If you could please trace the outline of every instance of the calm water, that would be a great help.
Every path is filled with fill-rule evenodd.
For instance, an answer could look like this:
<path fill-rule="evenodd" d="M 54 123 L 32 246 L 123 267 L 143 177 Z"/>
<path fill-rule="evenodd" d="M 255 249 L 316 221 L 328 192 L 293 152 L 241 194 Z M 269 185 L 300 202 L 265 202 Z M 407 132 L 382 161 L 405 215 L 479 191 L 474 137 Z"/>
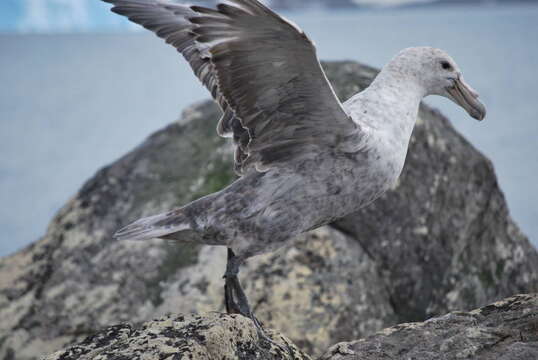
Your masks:
<path fill-rule="evenodd" d="M 0 35 L 0 191 L 0 256 L 10 253 L 36 239 L 44 233 L 48 222 L 61 205 L 98 169 L 133 148 L 152 132 L 176 119 L 183 108 L 190 103 L 209 97 L 174 50 L 146 32 L 117 34 L 69 35 Z M 456 7 L 440 9 L 394 11 L 287 14 L 316 41 L 321 59 L 353 59 L 381 67 L 398 51 L 407 46 L 429 45 L 446 49 L 462 67 L 468 82 L 478 89 L 488 108 L 487 122 L 475 122 L 453 104 L 443 99 L 428 99 L 429 103 L 441 108 L 474 145 L 492 159 L 514 218 L 536 244 L 538 240 L 538 159 L 538 104 L 536 94 L 538 79 L 538 6 L 527 5 L 506 7 Z"/>

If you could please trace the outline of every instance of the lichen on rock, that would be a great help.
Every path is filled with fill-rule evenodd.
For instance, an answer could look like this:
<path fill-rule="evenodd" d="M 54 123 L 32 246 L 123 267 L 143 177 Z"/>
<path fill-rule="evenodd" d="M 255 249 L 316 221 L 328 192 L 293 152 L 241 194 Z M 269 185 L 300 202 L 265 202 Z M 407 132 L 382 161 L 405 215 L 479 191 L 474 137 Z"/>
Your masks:
<path fill-rule="evenodd" d="M 167 316 L 145 323 L 138 330 L 128 324 L 113 326 L 87 338 L 79 344 L 60 351 L 43 358 L 43 360 L 116 360 L 120 359 L 139 360 L 148 360 L 152 359 L 173 360 L 185 359 L 200 360 L 308 360 L 311 358 L 300 350 L 284 336 L 269 330 L 268 335 L 277 345 L 273 344 L 258 336 L 257 331 L 251 320 L 239 315 L 230 315 L 218 313 L 210 313 L 202 315 L 187 315 Z"/>
<path fill-rule="evenodd" d="M 444 359 L 505 360 L 529 360 L 538 358 L 538 294 L 515 296 L 470 312 L 455 312 L 420 323 L 406 323 L 398 325 L 361 340 L 333 345 L 320 360 L 366 360 L 399 359 L 439 360 Z"/>
<path fill-rule="evenodd" d="M 529 360 L 538 358 L 538 294 L 515 296 L 470 312 L 454 312 L 419 323 L 406 323 L 385 329 L 364 339 L 332 345 L 319 360 L 374 360 L 397 359 L 444 360 L 450 359 L 501 360 Z M 259 337 L 252 321 L 240 315 L 230 315 L 212 312 L 207 314 L 171 315 L 145 323 L 137 328 L 127 324 L 113 326 L 96 333 L 77 344 L 43 358 L 43 360 L 99 360 L 136 359 L 247 360 L 265 359 L 278 360 L 309 360 L 310 357 L 284 336 L 271 330 L 265 330 L 277 346 Z"/>

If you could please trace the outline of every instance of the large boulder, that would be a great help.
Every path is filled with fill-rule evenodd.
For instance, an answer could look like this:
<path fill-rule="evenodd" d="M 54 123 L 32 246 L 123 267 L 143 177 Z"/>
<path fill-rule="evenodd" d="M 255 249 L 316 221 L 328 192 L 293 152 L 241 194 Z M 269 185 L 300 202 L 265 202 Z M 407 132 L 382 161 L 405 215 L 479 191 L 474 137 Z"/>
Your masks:
<path fill-rule="evenodd" d="M 269 327 L 283 332 L 307 353 L 320 354 L 331 344 L 360 338 L 402 321 L 418 321 L 456 309 L 471 309 L 514 294 L 538 290 L 538 254 L 511 219 L 490 162 L 454 131 L 448 120 L 434 110 L 422 106 L 403 174 L 397 186 L 371 206 L 332 225 L 306 234 L 277 252 L 252 259 L 241 272 L 243 282 L 258 317 Z M 204 102 L 186 110 L 180 120 L 157 132 L 130 153 L 98 172 L 56 215 L 43 238 L 18 253 L 0 260 L 0 359 L 32 359 L 78 341 L 110 325 L 125 322 L 137 324 L 170 313 L 185 313 L 223 310 L 222 274 L 225 266 L 225 249 L 156 241 L 136 242 L 116 242 L 110 236 L 121 226 L 140 217 L 169 209 L 221 188 L 233 181 L 230 144 L 217 137 L 214 129 L 220 113 L 212 102 Z M 343 100 L 368 85 L 376 73 L 374 69 L 348 62 L 326 64 L 327 74 Z"/>
<path fill-rule="evenodd" d="M 538 358 L 538 294 L 515 296 L 470 312 L 455 312 L 420 323 L 406 323 L 385 329 L 367 338 L 356 341 L 340 343 L 332 346 L 319 360 L 369 360 L 402 359 L 437 360 L 454 359 L 495 360 L 529 360 Z M 194 360 L 233 359 L 280 359 L 308 360 L 310 358 L 282 335 L 266 330 L 278 345 L 272 344 L 258 337 L 253 322 L 241 316 L 210 313 L 202 315 L 168 316 L 145 323 L 138 329 L 129 324 L 115 325 L 86 338 L 83 342 L 45 357 L 44 360 L 58 360 L 97 359 L 101 360 L 124 359 L 190 359 Z"/>
<path fill-rule="evenodd" d="M 525 360 L 538 359 L 538 294 L 515 296 L 470 312 L 454 312 L 438 318 L 433 318 L 421 323 L 405 323 L 384 330 L 370 337 L 356 341 L 334 345 L 320 360 L 370 360 L 403 359 L 437 360 L 452 359 L 493 360 Z"/>
<path fill-rule="evenodd" d="M 43 360 L 89 360 L 93 359 L 108 360 L 128 359 L 133 360 L 174 360 L 179 359 L 206 360 L 310 360 L 310 357 L 300 350 L 284 336 L 269 330 L 266 334 L 271 338 L 271 342 L 259 336 L 253 322 L 240 315 L 230 315 L 219 313 L 209 313 L 202 315 L 187 315 L 167 316 L 145 323 L 138 329 L 129 324 L 116 325 L 101 331 L 87 338 L 81 343 L 47 356 Z"/>

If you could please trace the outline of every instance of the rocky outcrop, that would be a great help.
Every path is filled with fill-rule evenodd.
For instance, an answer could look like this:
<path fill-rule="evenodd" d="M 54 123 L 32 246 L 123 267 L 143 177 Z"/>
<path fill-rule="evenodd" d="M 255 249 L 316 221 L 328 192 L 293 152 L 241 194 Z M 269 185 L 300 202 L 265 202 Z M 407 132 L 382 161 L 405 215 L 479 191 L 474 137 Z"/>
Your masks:
<path fill-rule="evenodd" d="M 438 360 L 451 359 L 500 360 L 528 360 L 538 358 L 538 294 L 530 295 L 519 295 L 470 312 L 455 312 L 420 323 L 408 323 L 389 328 L 362 340 L 337 344 L 331 347 L 320 360 L 367 360 L 400 359 Z M 139 330 L 128 324 L 110 327 L 88 338 L 76 345 L 48 356 L 43 360 L 138 359 L 191 359 L 195 360 L 234 359 L 254 360 L 259 359 L 311 359 L 282 335 L 268 331 L 272 339 L 281 346 L 276 346 L 259 338 L 251 321 L 241 316 L 210 313 L 205 315 L 169 316 L 143 324 Z"/>
<path fill-rule="evenodd" d="M 368 338 L 353 342 L 336 344 L 319 360 L 358 360 L 409 359 L 431 360 L 452 359 L 497 360 L 525 360 L 538 359 L 538 294 L 515 296 L 470 312 L 453 312 L 441 317 L 430 319 L 422 323 L 407 323 L 386 329 Z"/>
<path fill-rule="evenodd" d="M 128 324 L 113 326 L 87 338 L 81 343 L 48 356 L 43 360 L 87 360 L 94 359 L 107 360 L 128 359 L 132 360 L 155 359 L 229 360 L 310 360 L 310 357 L 302 352 L 284 336 L 271 331 L 266 332 L 274 343 L 259 337 L 252 321 L 240 315 L 230 315 L 219 313 L 210 313 L 203 315 L 193 315 L 165 316 L 160 319 L 144 323 L 139 330 Z"/>
<path fill-rule="evenodd" d="M 252 259 L 242 271 L 241 278 L 258 317 L 269 327 L 282 332 L 309 354 L 319 355 L 334 343 L 361 338 L 402 321 L 419 321 L 454 310 L 472 309 L 514 294 L 538 291 L 538 254 L 511 219 L 490 162 L 454 131 L 446 118 L 423 106 L 412 140 L 406 165 L 398 185 L 373 205 L 330 226 L 306 234 L 277 252 Z M 186 110 L 180 120 L 157 132 L 130 153 L 97 173 L 64 207 L 53 220 L 43 238 L 18 253 L 0 260 L 0 359 L 32 359 L 76 342 L 110 325 L 126 322 L 138 324 L 169 313 L 197 313 L 222 310 L 222 275 L 225 263 L 225 249 L 155 241 L 139 242 L 117 242 L 110 237 L 116 229 L 140 217 L 169 209 L 221 188 L 233 180 L 230 145 L 215 135 L 215 125 L 220 113 L 212 102 L 204 102 Z M 327 72 L 340 98 L 345 98 L 369 84 L 377 71 L 354 63 L 328 63 Z"/>

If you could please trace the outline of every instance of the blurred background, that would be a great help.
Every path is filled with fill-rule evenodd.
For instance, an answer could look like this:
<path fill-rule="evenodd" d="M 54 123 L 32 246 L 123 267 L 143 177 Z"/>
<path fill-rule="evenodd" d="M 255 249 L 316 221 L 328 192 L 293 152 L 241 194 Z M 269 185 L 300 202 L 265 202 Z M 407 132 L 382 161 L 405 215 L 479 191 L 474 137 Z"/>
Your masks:
<path fill-rule="evenodd" d="M 40 238 L 55 213 L 83 183 L 99 169 L 129 151 L 154 131 L 177 119 L 182 109 L 209 96 L 174 49 L 155 36 L 109 11 L 110 6 L 98 0 L 0 0 L 0 257 L 9 254 Z M 501 187 L 505 192 L 512 215 L 534 244 L 538 244 L 538 106 L 536 86 L 538 82 L 538 1 L 488 0 L 273 0 L 266 2 L 299 25 L 317 44 L 319 57 L 324 60 L 354 60 L 378 67 L 382 66 L 401 49 L 410 46 L 428 45 L 444 49 L 454 57 L 464 72 L 467 81 L 479 91 L 488 108 L 486 121 L 478 124 L 458 107 L 444 99 L 428 98 L 425 102 L 440 109 L 466 138 L 493 161 Z M 189 3 L 210 4 L 214 2 L 193 0 Z"/>

